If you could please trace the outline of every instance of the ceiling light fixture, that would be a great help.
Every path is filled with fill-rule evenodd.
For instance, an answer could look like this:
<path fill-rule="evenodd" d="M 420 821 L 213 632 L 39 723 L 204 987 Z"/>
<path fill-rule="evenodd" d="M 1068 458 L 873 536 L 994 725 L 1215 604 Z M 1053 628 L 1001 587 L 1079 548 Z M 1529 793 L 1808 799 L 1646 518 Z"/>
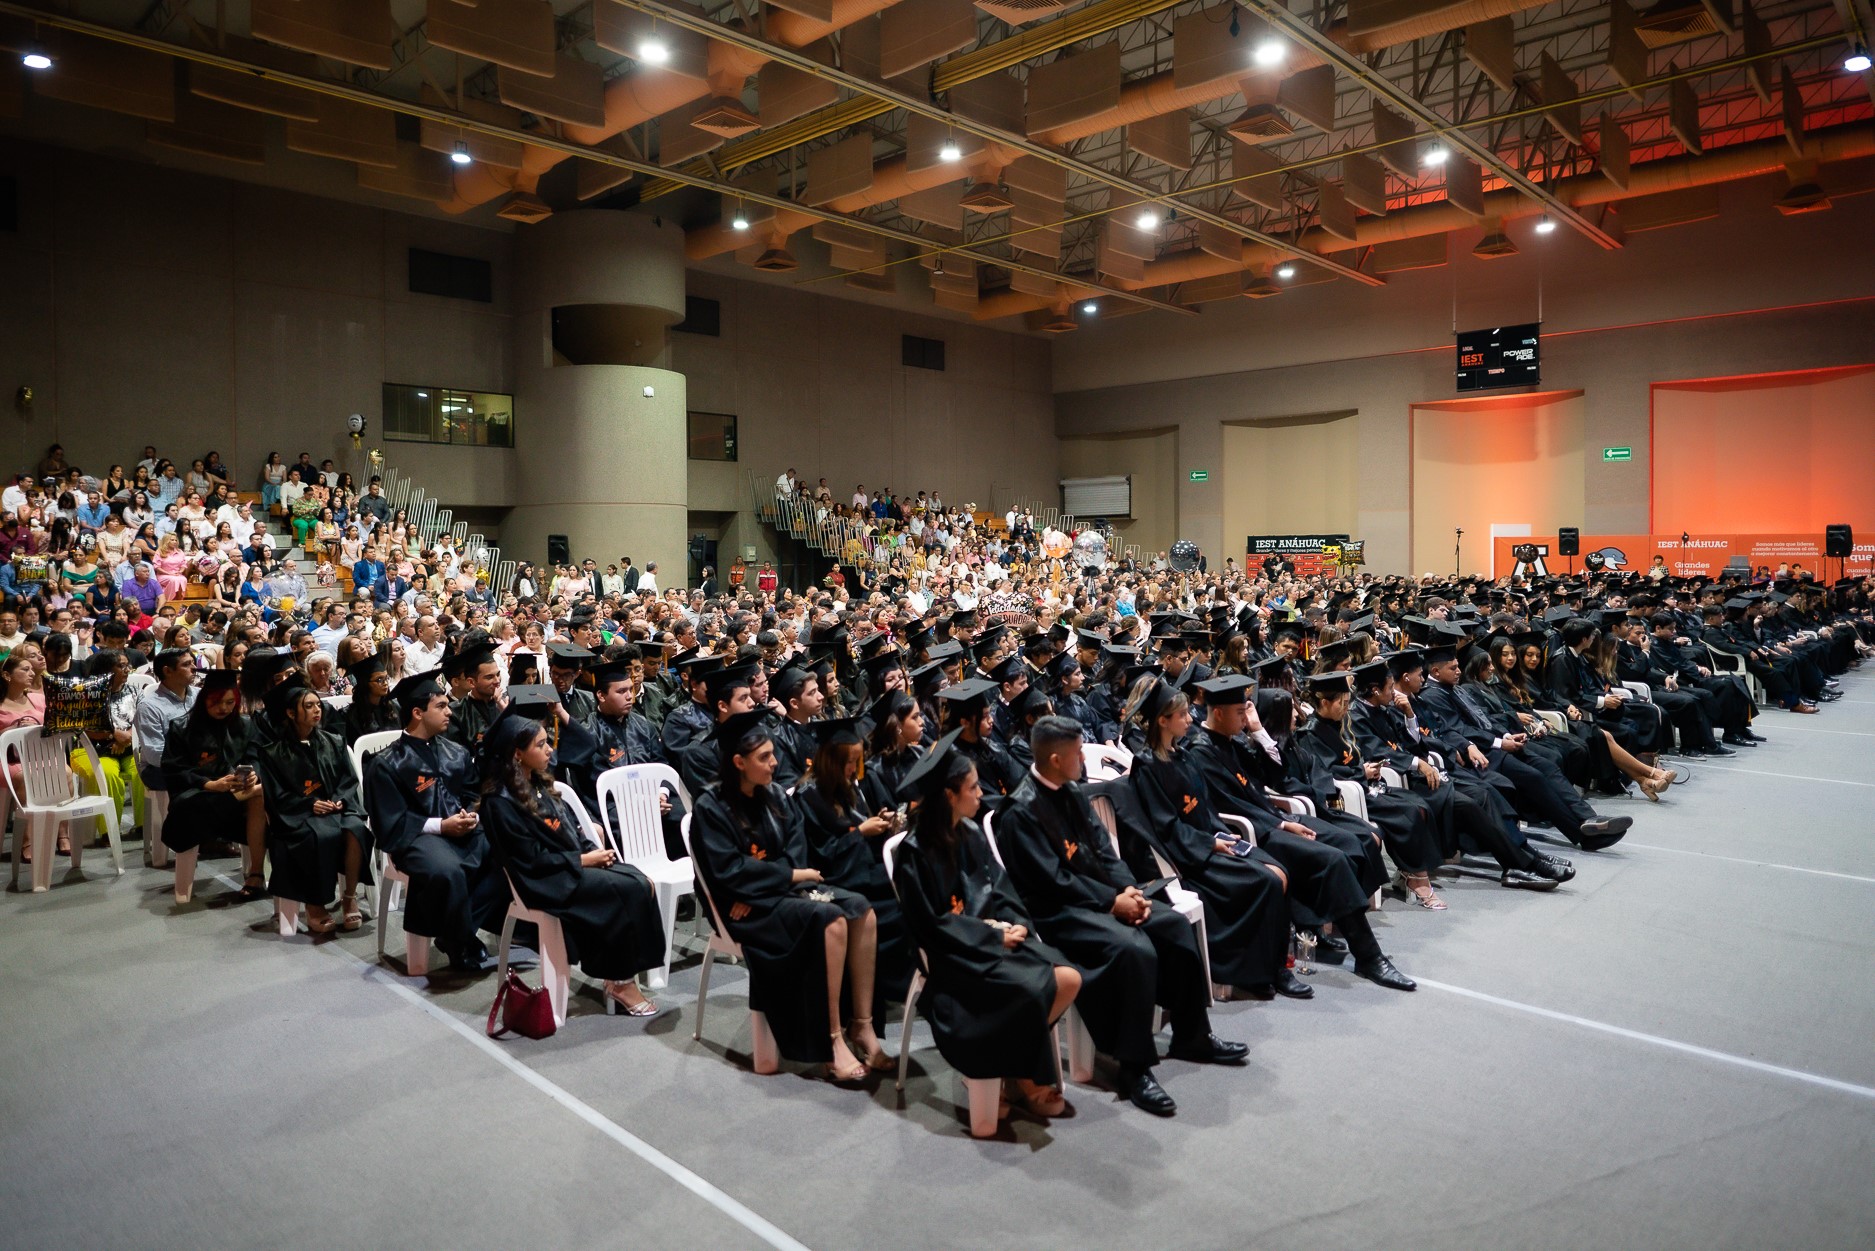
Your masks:
<path fill-rule="evenodd" d="M 1545 213 L 1534 226 L 1535 233 L 1547 235 L 1555 231 L 1557 223 Z"/>
<path fill-rule="evenodd" d="M 31 70 L 39 71 L 50 69 L 54 63 L 52 59 L 39 45 L 32 45 L 21 55 L 21 62 L 24 67 Z"/>
<path fill-rule="evenodd" d="M 1274 272 L 1277 277 L 1287 280 L 1294 277 L 1296 270 L 1294 263 L 1283 263 L 1276 268 Z"/>
<path fill-rule="evenodd" d="M 1422 156 L 1422 164 L 1428 166 L 1442 166 L 1446 161 L 1449 155 L 1448 151 L 1444 146 L 1435 144 L 1427 149 Z"/>
<path fill-rule="evenodd" d="M 455 144 L 451 157 L 452 162 L 459 166 L 465 166 L 472 163 L 473 159 L 468 149 L 466 141 L 458 140 Z"/>
<path fill-rule="evenodd" d="M 1269 36 L 1258 43 L 1253 52 L 1253 60 L 1256 65 L 1264 67 L 1273 67 L 1279 64 L 1285 59 L 1286 49 L 1282 40 Z"/>
<path fill-rule="evenodd" d="M 647 64 L 660 65 L 667 63 L 671 55 L 670 48 L 657 34 L 655 22 L 650 30 L 637 44 L 636 59 Z"/>
<path fill-rule="evenodd" d="M 417 398 L 428 398 L 428 391 L 417 391 L 416 394 Z"/>
<path fill-rule="evenodd" d="M 1098 303 L 1091 300 L 1080 305 L 1082 313 L 1089 315 L 1095 314 L 1098 310 Z"/>
<path fill-rule="evenodd" d="M 1136 219 L 1136 225 L 1139 229 L 1148 231 L 1156 229 L 1160 223 L 1160 216 L 1155 209 L 1149 207 L 1141 210 Z"/>
<path fill-rule="evenodd" d="M 939 159 L 944 162 L 956 162 L 962 158 L 962 151 L 954 137 L 948 137 L 938 151 Z"/>
<path fill-rule="evenodd" d="M 742 212 L 738 211 L 733 218 L 731 222 L 732 229 L 739 231 L 746 231 L 749 227 L 749 223 L 746 217 Z"/>
<path fill-rule="evenodd" d="M 1852 45 L 1849 54 L 1843 62 L 1843 69 L 1849 72 L 1859 73 L 1869 71 L 1872 63 L 1869 52 L 1864 48 Z"/>

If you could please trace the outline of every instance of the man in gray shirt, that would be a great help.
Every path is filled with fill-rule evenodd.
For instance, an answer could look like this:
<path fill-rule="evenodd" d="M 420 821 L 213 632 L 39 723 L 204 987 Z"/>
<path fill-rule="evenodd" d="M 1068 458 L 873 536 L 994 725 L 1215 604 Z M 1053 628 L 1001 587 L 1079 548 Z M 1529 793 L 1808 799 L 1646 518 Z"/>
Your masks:
<path fill-rule="evenodd" d="M 194 653 L 181 649 L 171 649 L 157 653 L 152 668 L 159 683 L 143 695 L 137 705 L 134 722 L 138 742 L 137 761 L 140 776 L 148 790 L 164 791 L 167 787 L 159 766 L 170 724 L 191 709 L 195 693 L 193 687 L 196 665 Z"/>

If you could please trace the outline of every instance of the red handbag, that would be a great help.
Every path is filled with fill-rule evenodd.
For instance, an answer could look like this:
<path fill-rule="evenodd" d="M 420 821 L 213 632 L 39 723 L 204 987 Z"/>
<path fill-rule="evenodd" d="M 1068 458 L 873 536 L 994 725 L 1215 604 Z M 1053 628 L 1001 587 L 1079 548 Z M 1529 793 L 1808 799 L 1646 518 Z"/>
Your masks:
<path fill-rule="evenodd" d="M 486 1031 L 489 1038 L 499 1038 L 510 1032 L 531 1039 L 542 1039 L 555 1034 L 556 1026 L 551 1000 L 547 989 L 529 987 L 514 970 L 510 969 L 498 989 L 489 1014 Z M 499 1029 L 496 1024 L 498 1017 L 502 1021 Z"/>

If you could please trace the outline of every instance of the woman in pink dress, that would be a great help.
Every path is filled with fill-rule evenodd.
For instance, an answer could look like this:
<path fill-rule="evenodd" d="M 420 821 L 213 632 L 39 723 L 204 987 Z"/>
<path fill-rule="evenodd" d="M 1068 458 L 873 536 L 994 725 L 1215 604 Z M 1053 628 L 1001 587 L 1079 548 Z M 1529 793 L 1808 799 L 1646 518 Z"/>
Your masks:
<path fill-rule="evenodd" d="M 0 698 L 0 732 L 24 725 L 43 724 L 45 704 L 39 680 L 39 667 L 44 661 L 37 644 L 28 641 L 12 651 L 4 661 L 0 661 L 0 682 L 4 683 L 5 696 Z M 0 790 L 0 830 L 4 830 L 12 809 L 14 788 L 24 791 L 22 764 L 8 759 L 6 766 L 11 776 L 12 786 Z M 30 863 L 30 844 L 21 837 L 21 864 Z M 69 841 L 61 829 L 60 848 L 69 848 Z"/>
<path fill-rule="evenodd" d="M 178 602 L 184 597 L 187 589 L 187 577 L 190 561 L 182 550 L 176 534 L 172 532 L 163 536 L 159 541 L 153 564 L 157 580 L 167 601 Z"/>

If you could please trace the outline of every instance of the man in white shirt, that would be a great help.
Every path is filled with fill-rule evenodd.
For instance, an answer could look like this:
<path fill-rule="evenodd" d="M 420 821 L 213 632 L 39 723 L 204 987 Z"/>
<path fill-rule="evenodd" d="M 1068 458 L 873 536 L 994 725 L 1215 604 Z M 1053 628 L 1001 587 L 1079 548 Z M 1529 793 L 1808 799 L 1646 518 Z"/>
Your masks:
<path fill-rule="evenodd" d="M 637 588 L 638 594 L 642 597 L 652 597 L 657 595 L 659 590 L 656 574 L 658 567 L 657 562 L 647 562 L 644 571 L 640 577 Z"/>
<path fill-rule="evenodd" d="M 428 672 L 439 667 L 445 653 L 445 643 L 442 629 L 434 617 L 427 614 L 418 618 L 415 639 L 406 645 L 405 676 Z"/>
<path fill-rule="evenodd" d="M 0 509 L 9 515 L 17 516 L 29 501 L 29 493 L 34 484 L 34 477 L 29 474 L 21 474 L 13 484 L 0 491 Z"/>
<path fill-rule="evenodd" d="M 779 496 L 792 496 L 797 490 L 798 480 L 795 468 L 790 468 L 776 480 L 776 491 Z"/>
<path fill-rule="evenodd" d="M 852 507 L 856 510 L 865 510 L 869 503 L 869 498 L 862 484 L 857 486 L 851 501 Z"/>
<path fill-rule="evenodd" d="M 166 790 L 160 764 L 170 723 L 191 709 L 195 693 L 192 687 L 196 665 L 195 656 L 189 650 L 177 649 L 157 653 L 153 669 L 159 683 L 139 699 L 134 717 L 137 740 L 137 763 L 140 775 L 147 789 Z"/>
<path fill-rule="evenodd" d="M 337 655 L 339 645 L 349 632 L 345 606 L 339 600 L 329 600 L 321 607 L 320 614 L 323 623 L 312 630 L 312 636 L 317 649 Z"/>

